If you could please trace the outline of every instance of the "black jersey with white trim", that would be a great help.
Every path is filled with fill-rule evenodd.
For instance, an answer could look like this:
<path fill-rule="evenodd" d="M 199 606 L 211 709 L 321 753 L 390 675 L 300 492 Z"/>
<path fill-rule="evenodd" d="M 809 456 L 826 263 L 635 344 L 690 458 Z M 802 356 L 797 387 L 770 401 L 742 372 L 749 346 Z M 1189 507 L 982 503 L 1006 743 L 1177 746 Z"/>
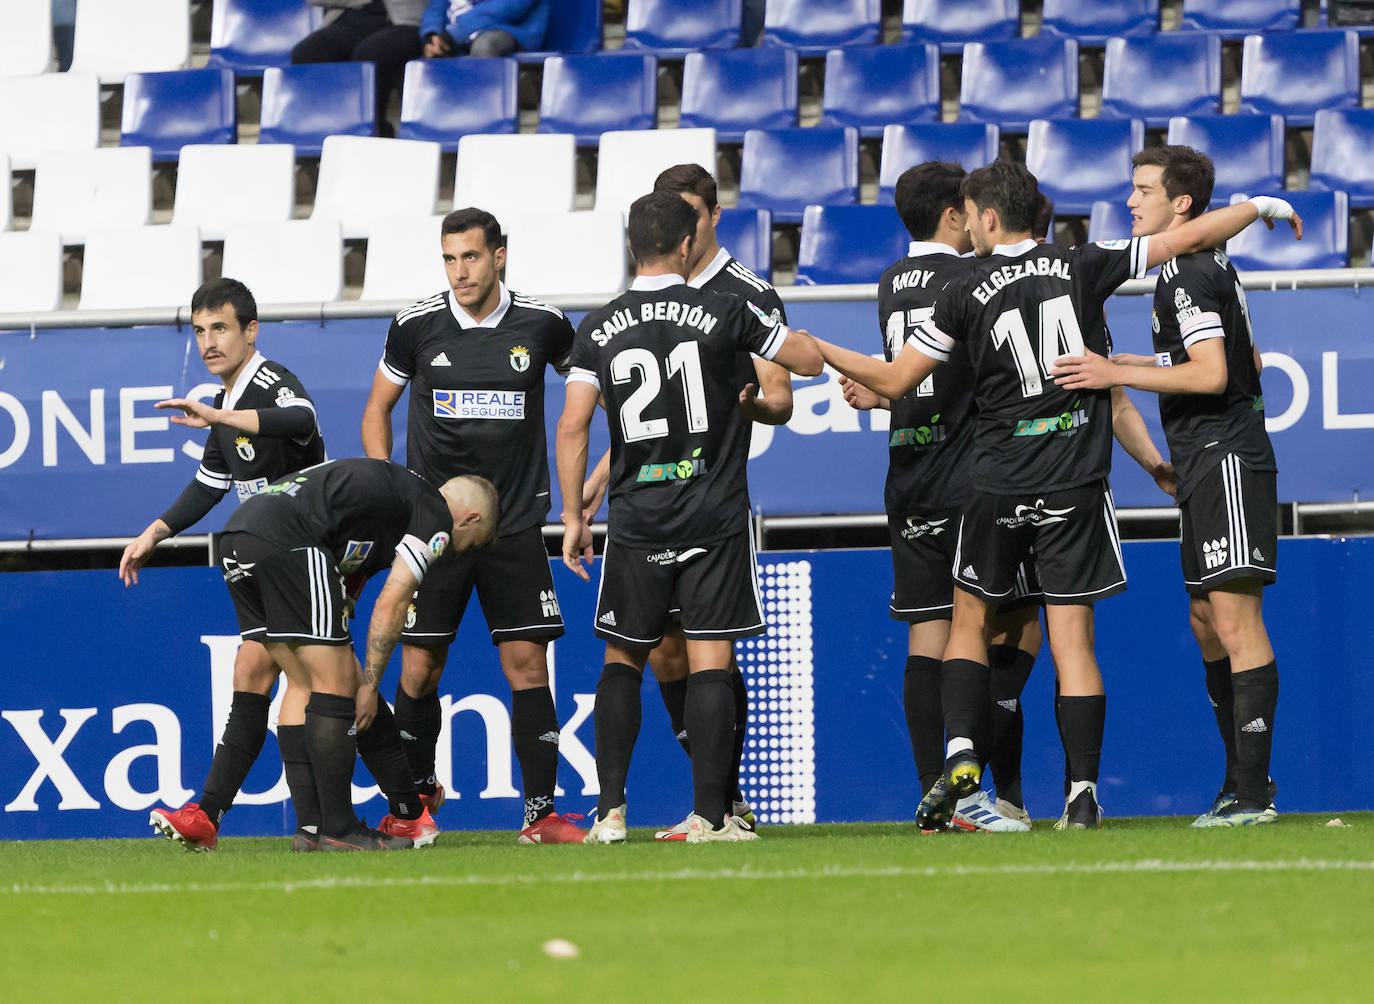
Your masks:
<path fill-rule="evenodd" d="M 1106 477 L 1110 468 L 1112 435 L 1109 391 L 1069 391 L 1056 385 L 1049 373 L 1057 356 L 1082 353 L 1085 347 L 1103 356 L 1111 353 L 1103 311 L 1106 298 L 1127 279 L 1145 276 L 1148 258 L 1148 237 L 1092 243 L 1068 248 L 1026 240 L 1011 246 L 999 245 L 989 257 L 976 259 L 965 275 L 948 285 L 930 321 L 918 325 L 908 341 L 930 357 L 945 361 L 955 341 L 965 342 L 974 368 L 976 410 L 974 488 L 1003 495 L 1064 489 Z"/>
<path fill-rule="evenodd" d="M 609 535 L 618 542 L 638 546 L 691 546 L 712 543 L 748 527 L 749 504 L 746 471 L 750 429 L 739 412 L 736 363 L 742 350 L 771 360 L 787 336 L 785 325 L 767 322 L 744 300 L 691 288 L 677 276 L 637 277 L 630 289 L 603 307 L 588 313 L 577 330 L 568 380 L 592 383 L 604 397 L 611 442 Z"/>
<path fill-rule="evenodd" d="M 397 385 L 410 384 L 406 464 L 436 486 L 458 475 L 478 474 L 494 483 L 501 500 L 501 537 L 543 523 L 551 505 L 544 410 L 546 366 L 563 372 L 575 332 L 561 311 L 502 286 L 499 306 L 479 324 L 454 301 L 451 292 L 436 294 L 398 313 L 390 327 L 379 372 Z"/>
<path fill-rule="evenodd" d="M 1234 268 L 1224 250 L 1216 249 L 1181 256 L 1163 264 L 1155 291 L 1152 323 L 1156 365 L 1175 366 L 1189 360 L 1189 348 L 1206 339 L 1223 338 L 1228 382 L 1220 394 L 1160 394 L 1159 401 L 1161 420 L 1179 482 L 1179 497 L 1187 497 L 1200 479 L 1232 452 L 1253 470 L 1277 470 L 1272 445 L 1266 430 L 1261 382 L 1254 363 L 1253 330 L 1244 291 Z"/>
<path fill-rule="evenodd" d="M 246 532 L 284 550 L 317 546 L 331 554 L 340 572 L 366 578 L 390 567 L 398 555 L 404 560 L 418 580 L 422 580 L 429 565 L 443 554 L 451 540 L 454 519 L 438 489 L 410 470 L 387 461 L 364 457 L 324 462 L 276 481 L 237 508 L 225 525 L 225 532 Z"/>
<path fill-rule="evenodd" d="M 715 294 L 737 296 L 752 304 L 768 322 L 787 324 L 785 307 L 776 289 L 733 257 L 722 247 L 704 269 L 689 280 L 689 285 Z M 740 387 L 757 382 L 757 376 L 749 353 L 741 353 L 737 365 Z"/>

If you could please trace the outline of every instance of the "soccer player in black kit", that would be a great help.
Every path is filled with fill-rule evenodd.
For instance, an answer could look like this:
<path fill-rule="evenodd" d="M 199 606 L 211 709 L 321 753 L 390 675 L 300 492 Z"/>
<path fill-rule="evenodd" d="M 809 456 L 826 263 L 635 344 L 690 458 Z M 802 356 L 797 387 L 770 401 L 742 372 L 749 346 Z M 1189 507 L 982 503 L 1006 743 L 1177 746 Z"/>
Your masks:
<path fill-rule="evenodd" d="M 1276 581 L 1277 519 L 1276 461 L 1265 427 L 1259 358 L 1243 287 L 1221 244 L 1166 261 L 1154 293 L 1153 355 L 1088 356 L 1060 361 L 1055 380 L 1066 389 L 1124 386 L 1158 392 L 1161 418 L 1179 480 L 1182 566 L 1193 631 L 1202 653 L 1206 684 L 1226 753 L 1225 777 L 1212 807 L 1194 822 L 1199 827 L 1263 824 L 1276 818 L 1269 764 L 1278 686 L 1276 662 L 1261 613 L 1262 588 Z M 1206 156 L 1186 146 L 1149 147 L 1134 158 L 1133 192 L 1129 202 L 1135 234 L 1156 234 L 1177 228 L 1204 211 L 1211 198 L 1215 170 Z"/>
<path fill-rule="evenodd" d="M 627 234 L 638 273 L 629 290 L 582 320 L 573 350 L 565 407 L 559 423 L 556 453 L 564 510 L 563 562 L 586 581 L 582 558 L 589 537 L 582 511 L 589 431 L 599 398 L 604 398 L 611 441 L 610 514 L 594 628 L 607 643 L 605 666 L 596 691 L 595 731 L 600 800 L 587 843 L 613 843 L 625 840 L 625 783 L 640 719 L 641 673 L 649 653 L 662 639 L 671 609 L 678 608 L 690 665 L 684 715 L 691 751 L 695 808 L 684 839 L 689 842 L 755 839 L 726 809 L 735 720 L 735 697 L 728 669 L 735 639 L 766 631 L 758 590 L 749 521 L 746 471 L 749 427 L 740 415 L 737 367 L 740 350 L 748 350 L 804 375 L 817 375 L 823 364 L 810 336 L 764 319 L 745 301 L 692 289 L 686 283 L 698 218 L 693 208 L 675 193 L 653 192 L 632 203 Z"/>
<path fill-rule="evenodd" d="M 410 389 L 405 463 L 435 485 L 465 473 L 490 479 L 500 494 L 503 511 L 500 536 L 489 547 L 441 567 L 418 594 L 403 639 L 402 677 L 396 693 L 396 715 L 419 791 L 433 809 L 443 802 L 443 789 L 434 778 L 435 750 L 442 722 L 437 688 L 449 650 L 474 587 L 512 692 L 512 736 L 524 787 L 524 822 L 518 840 L 525 844 L 579 842 L 583 831 L 554 811 L 559 729 L 547 668 L 547 643 L 565 633 L 541 531 L 549 506 L 549 481 L 543 407 L 545 369 L 565 367 L 574 331 L 561 311 L 506 288 L 499 278 L 506 254 L 499 222 L 481 209 L 467 208 L 448 214 L 441 225 L 441 249 L 451 288 L 401 310 L 391 325 L 362 422 L 362 442 L 368 457 L 389 458 L 392 448 L 391 413 L 408 383 Z"/>

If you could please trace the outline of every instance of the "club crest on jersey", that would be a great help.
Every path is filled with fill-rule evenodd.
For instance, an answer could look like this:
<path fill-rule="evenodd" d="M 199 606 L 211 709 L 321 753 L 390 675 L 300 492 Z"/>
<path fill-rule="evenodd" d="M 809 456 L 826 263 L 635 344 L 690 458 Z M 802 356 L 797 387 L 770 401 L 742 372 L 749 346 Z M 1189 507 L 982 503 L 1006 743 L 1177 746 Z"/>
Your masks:
<path fill-rule="evenodd" d="M 510 350 L 509 361 L 512 368 L 517 372 L 524 372 L 528 370 L 530 365 L 531 359 L 528 348 L 522 345 L 517 345 Z"/>
<path fill-rule="evenodd" d="M 414 601 L 408 605 L 405 623 L 406 629 L 413 629 L 416 622 L 416 607 Z"/>
<path fill-rule="evenodd" d="M 244 461 L 249 462 L 253 461 L 256 455 L 254 446 L 247 436 L 240 436 L 235 439 L 234 443 L 236 452 Z"/>
<path fill-rule="evenodd" d="M 642 465 L 636 479 L 637 483 L 648 483 L 670 481 L 684 481 L 706 473 L 706 461 L 700 457 L 701 449 L 695 449 L 690 458 L 674 461 Z"/>
<path fill-rule="evenodd" d="M 432 536 L 428 543 L 428 547 L 433 558 L 438 558 L 443 554 L 450 541 L 450 535 L 441 531 Z"/>
<path fill-rule="evenodd" d="M 288 386 L 283 385 L 278 390 L 276 394 L 276 402 L 278 406 L 287 406 L 288 403 L 295 400 L 295 395 L 293 390 Z"/>
<path fill-rule="evenodd" d="M 348 540 L 345 552 L 338 564 L 339 570 L 346 574 L 358 570 L 366 561 L 374 545 L 373 541 L 364 541 Z"/>

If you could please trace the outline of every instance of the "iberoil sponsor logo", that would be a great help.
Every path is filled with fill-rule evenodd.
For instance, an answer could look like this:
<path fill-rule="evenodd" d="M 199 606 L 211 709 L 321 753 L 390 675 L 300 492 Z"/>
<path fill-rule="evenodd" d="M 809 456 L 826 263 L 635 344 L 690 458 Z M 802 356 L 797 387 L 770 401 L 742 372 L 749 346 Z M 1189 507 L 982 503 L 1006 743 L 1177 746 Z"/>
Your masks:
<path fill-rule="evenodd" d="M 1080 401 L 1075 401 L 1069 410 L 1057 415 L 1019 420 L 1013 433 L 1013 437 L 1036 436 L 1055 434 L 1071 435 L 1076 433 L 1080 428 L 1089 424 L 1089 417 L 1086 410 L 1080 407 Z"/>
<path fill-rule="evenodd" d="M 939 424 L 941 416 L 936 414 L 931 416 L 928 425 L 895 429 L 890 432 L 889 447 L 911 447 L 915 449 L 923 449 L 935 446 L 948 438 L 948 427 Z"/>
<path fill-rule="evenodd" d="M 637 483 L 649 483 L 669 481 L 683 481 L 706 474 L 706 461 L 700 457 L 701 449 L 697 449 L 692 452 L 691 458 L 667 462 L 642 465 L 636 479 Z"/>

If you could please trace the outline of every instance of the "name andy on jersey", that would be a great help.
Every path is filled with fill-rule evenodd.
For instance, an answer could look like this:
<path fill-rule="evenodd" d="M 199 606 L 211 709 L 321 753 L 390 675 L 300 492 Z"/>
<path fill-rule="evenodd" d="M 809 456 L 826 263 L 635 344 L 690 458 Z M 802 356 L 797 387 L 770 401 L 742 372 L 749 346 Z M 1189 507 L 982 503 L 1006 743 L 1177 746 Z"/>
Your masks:
<path fill-rule="evenodd" d="M 1055 277 L 1068 281 L 1071 277 L 1067 262 L 1056 258 L 1032 258 L 1021 262 L 1004 266 L 990 273 L 980 285 L 974 289 L 972 295 L 981 304 L 986 305 L 997 292 L 1009 284 L 1024 278 L 1039 276 Z"/>
<path fill-rule="evenodd" d="M 706 334 L 711 332 L 718 322 L 718 318 L 698 305 L 689 306 L 678 301 L 665 300 L 641 303 L 637 312 L 630 308 L 618 308 L 599 326 L 592 331 L 590 336 L 597 345 L 604 347 L 613 336 L 643 322 L 662 321 L 695 328 Z"/>

